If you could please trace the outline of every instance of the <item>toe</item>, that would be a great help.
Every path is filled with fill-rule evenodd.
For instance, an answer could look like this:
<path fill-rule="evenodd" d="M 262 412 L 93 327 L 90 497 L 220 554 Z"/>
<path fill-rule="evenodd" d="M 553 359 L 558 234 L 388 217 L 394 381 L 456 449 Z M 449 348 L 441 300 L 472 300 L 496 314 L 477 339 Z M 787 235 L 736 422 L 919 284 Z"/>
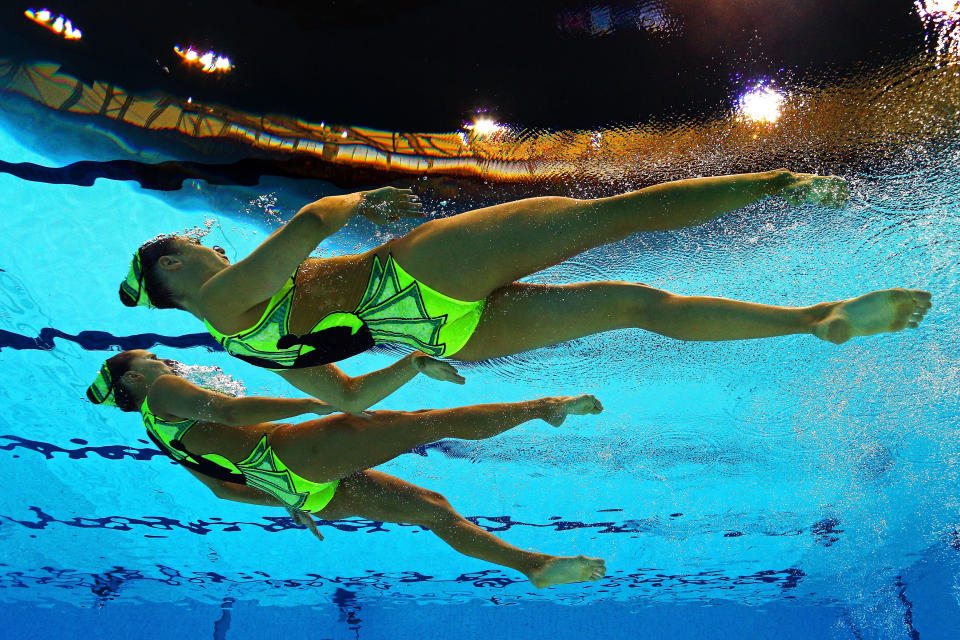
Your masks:
<path fill-rule="evenodd" d="M 932 295 L 929 291 L 921 290 L 917 290 L 909 290 L 910 295 L 918 306 L 929 308 L 931 301 Z"/>

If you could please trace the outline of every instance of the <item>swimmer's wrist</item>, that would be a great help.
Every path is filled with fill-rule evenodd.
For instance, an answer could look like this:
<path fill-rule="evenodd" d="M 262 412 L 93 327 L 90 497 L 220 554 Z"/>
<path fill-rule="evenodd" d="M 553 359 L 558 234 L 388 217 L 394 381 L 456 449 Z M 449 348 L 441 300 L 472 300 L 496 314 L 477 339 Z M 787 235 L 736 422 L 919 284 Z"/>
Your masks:
<path fill-rule="evenodd" d="M 348 194 L 324 197 L 305 206 L 298 211 L 298 215 L 304 215 L 310 217 L 323 227 L 331 231 L 335 231 L 344 225 L 351 218 L 357 214 L 363 201 L 364 192 L 357 192 Z"/>
<path fill-rule="evenodd" d="M 429 357 L 423 351 L 415 351 L 405 356 L 408 360 L 416 373 L 422 372 L 424 360 Z"/>
<path fill-rule="evenodd" d="M 303 400 L 305 401 L 304 414 L 308 413 L 312 413 L 326 408 L 330 405 L 315 398 L 307 398 Z"/>

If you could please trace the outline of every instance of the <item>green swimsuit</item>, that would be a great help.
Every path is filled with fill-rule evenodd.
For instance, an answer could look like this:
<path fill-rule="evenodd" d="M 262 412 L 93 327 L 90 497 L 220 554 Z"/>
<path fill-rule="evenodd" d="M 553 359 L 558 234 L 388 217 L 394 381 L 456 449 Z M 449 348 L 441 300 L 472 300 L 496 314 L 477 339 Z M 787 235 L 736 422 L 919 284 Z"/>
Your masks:
<path fill-rule="evenodd" d="M 151 438 L 168 456 L 187 467 L 219 479 L 256 488 L 272 496 L 289 507 L 310 512 L 317 512 L 324 508 L 332 498 L 339 481 L 320 483 L 307 480 L 287 468 L 270 446 L 267 433 L 262 437 L 254 449 L 244 461 L 234 464 L 225 457 L 215 454 L 197 456 L 188 451 L 182 444 L 183 436 L 199 421 L 190 419 L 170 423 L 158 417 L 149 409 L 146 398 L 140 408 L 145 428 Z"/>
<path fill-rule="evenodd" d="M 270 300 L 260 319 L 249 329 L 230 335 L 222 334 L 205 320 L 206 327 L 230 355 L 262 367 L 277 371 L 327 364 L 358 354 L 379 343 L 396 343 L 410 346 L 432 356 L 452 356 L 463 347 L 472 335 L 483 311 L 484 301 L 460 301 L 438 292 L 413 278 L 389 255 L 384 265 L 376 255 L 368 284 L 359 304 L 353 312 L 338 311 L 326 315 L 307 335 L 299 336 L 289 333 L 289 321 L 296 279 L 296 272 Z"/>

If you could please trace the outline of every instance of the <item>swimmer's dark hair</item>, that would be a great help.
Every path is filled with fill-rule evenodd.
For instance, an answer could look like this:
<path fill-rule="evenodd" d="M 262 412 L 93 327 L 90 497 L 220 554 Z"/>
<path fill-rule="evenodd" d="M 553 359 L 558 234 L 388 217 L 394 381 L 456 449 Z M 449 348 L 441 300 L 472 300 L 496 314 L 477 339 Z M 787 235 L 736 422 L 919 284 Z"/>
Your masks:
<path fill-rule="evenodd" d="M 111 378 L 114 382 L 114 397 L 117 407 L 126 412 L 134 412 L 140 410 L 136 402 L 122 381 L 122 377 L 126 372 L 130 370 L 134 356 L 131 352 L 126 351 L 109 358 L 106 362 Z"/>
<path fill-rule="evenodd" d="M 152 305 L 157 308 L 166 309 L 172 308 L 177 309 L 184 309 L 174 299 L 172 293 L 162 281 L 157 266 L 158 259 L 165 255 L 175 255 L 179 253 L 176 244 L 177 236 L 167 236 L 147 243 L 140 247 L 139 252 L 143 277 L 143 285 Z M 129 299 L 121 295 L 121 299 L 126 306 L 137 306 L 131 303 Z"/>

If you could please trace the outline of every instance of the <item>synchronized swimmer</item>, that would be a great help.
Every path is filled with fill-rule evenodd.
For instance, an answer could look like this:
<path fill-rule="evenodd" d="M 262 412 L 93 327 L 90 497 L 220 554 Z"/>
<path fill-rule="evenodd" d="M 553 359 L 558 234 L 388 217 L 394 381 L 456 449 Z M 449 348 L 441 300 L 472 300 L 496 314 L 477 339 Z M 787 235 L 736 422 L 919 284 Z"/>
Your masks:
<path fill-rule="evenodd" d="M 465 519 L 439 494 L 369 468 L 386 462 L 415 447 L 445 438 L 477 440 L 491 437 L 537 418 L 559 428 L 568 415 L 600 414 L 602 404 L 593 396 L 543 398 L 524 402 L 489 404 L 437 410 L 370 412 L 362 417 L 340 414 L 297 424 L 280 424 L 272 421 L 308 414 L 328 415 L 335 409 L 313 398 L 233 397 L 197 386 L 175 374 L 174 361 L 160 359 L 145 350 L 124 351 L 106 361 L 86 395 L 92 402 L 141 413 L 148 435 L 163 452 L 183 466 L 221 498 L 259 505 L 286 507 L 296 522 L 307 526 L 322 539 L 310 514 L 319 513 L 329 521 L 355 516 L 382 522 L 401 522 L 424 526 L 461 553 L 520 571 L 537 587 L 601 579 L 605 574 L 605 563 L 599 558 L 555 556 L 522 550 L 507 543 Z"/>
<path fill-rule="evenodd" d="M 603 578 L 604 560 L 582 556 L 560 557 L 519 550 L 466 520 L 441 495 L 371 469 L 414 447 L 446 437 L 482 440 L 537 418 L 558 427 L 567 416 L 599 413 L 603 406 L 590 395 L 423 411 L 364 411 L 421 373 L 437 380 L 464 383 L 454 366 L 438 358 L 473 361 L 505 356 L 610 330 L 636 327 L 681 340 L 736 340 L 806 333 L 839 344 L 853 337 L 917 327 L 932 304 L 930 292 L 899 287 L 844 300 L 799 307 L 772 306 L 721 298 L 679 295 L 640 283 L 604 281 L 562 285 L 528 284 L 517 280 L 590 249 L 641 232 L 691 227 L 767 197 L 781 196 L 793 204 L 844 205 L 850 194 L 843 178 L 777 171 L 675 181 L 612 197 L 588 200 L 552 196 L 519 200 L 424 223 L 406 235 L 362 254 L 320 259 L 309 257 L 323 239 L 335 233 L 355 214 L 382 224 L 399 217 L 421 217 L 420 203 L 410 190 L 388 187 L 322 199 L 307 205 L 245 258 L 232 265 L 220 247 L 207 248 L 188 236 L 168 236 L 139 247 L 119 293 L 124 305 L 184 309 L 201 320 L 231 356 L 276 372 L 313 399 L 236 398 L 198 387 L 175 374 L 171 363 L 139 349 L 110 357 L 87 392 L 91 401 L 142 413 L 145 427 L 157 446 L 223 498 L 256 504 L 286 507 L 295 520 L 321 537 L 310 514 L 321 512 L 327 520 L 353 516 L 425 526 L 459 552 L 520 571 L 538 587 Z M 388 368 L 350 378 L 333 364 L 380 343 L 403 344 L 415 350 Z M 304 414 L 324 414 L 344 412 L 294 425 L 272 422 Z"/>
<path fill-rule="evenodd" d="M 173 235 L 139 247 L 119 294 L 125 305 L 183 309 L 197 317 L 232 356 L 278 373 L 295 387 L 346 412 L 357 413 L 388 396 L 419 373 L 440 380 L 463 383 L 455 368 L 437 357 L 474 361 L 504 356 L 615 329 L 638 327 L 680 340 L 736 340 L 806 333 L 838 344 L 853 337 L 917 327 L 930 307 L 930 292 L 900 288 L 877 291 L 846 300 L 795 307 L 773 306 L 713 297 L 679 295 L 642 284 L 610 281 L 559 285 L 521 283 L 515 281 L 590 249 L 641 232 L 693 226 L 767 197 L 782 196 L 795 205 L 809 202 L 831 207 L 844 205 L 850 194 L 843 178 L 777 171 L 674 181 L 611 197 L 588 200 L 554 197 L 524 199 L 426 222 L 404 236 L 362 254 L 320 259 L 308 258 L 322 240 L 336 232 L 354 215 L 363 215 L 381 225 L 398 216 L 421 216 L 419 201 L 410 191 L 389 187 L 322 199 L 307 205 L 248 256 L 231 266 L 222 249 L 203 247 L 194 239 Z M 417 350 L 383 370 L 351 378 L 333 364 L 385 341 L 409 346 Z"/>

